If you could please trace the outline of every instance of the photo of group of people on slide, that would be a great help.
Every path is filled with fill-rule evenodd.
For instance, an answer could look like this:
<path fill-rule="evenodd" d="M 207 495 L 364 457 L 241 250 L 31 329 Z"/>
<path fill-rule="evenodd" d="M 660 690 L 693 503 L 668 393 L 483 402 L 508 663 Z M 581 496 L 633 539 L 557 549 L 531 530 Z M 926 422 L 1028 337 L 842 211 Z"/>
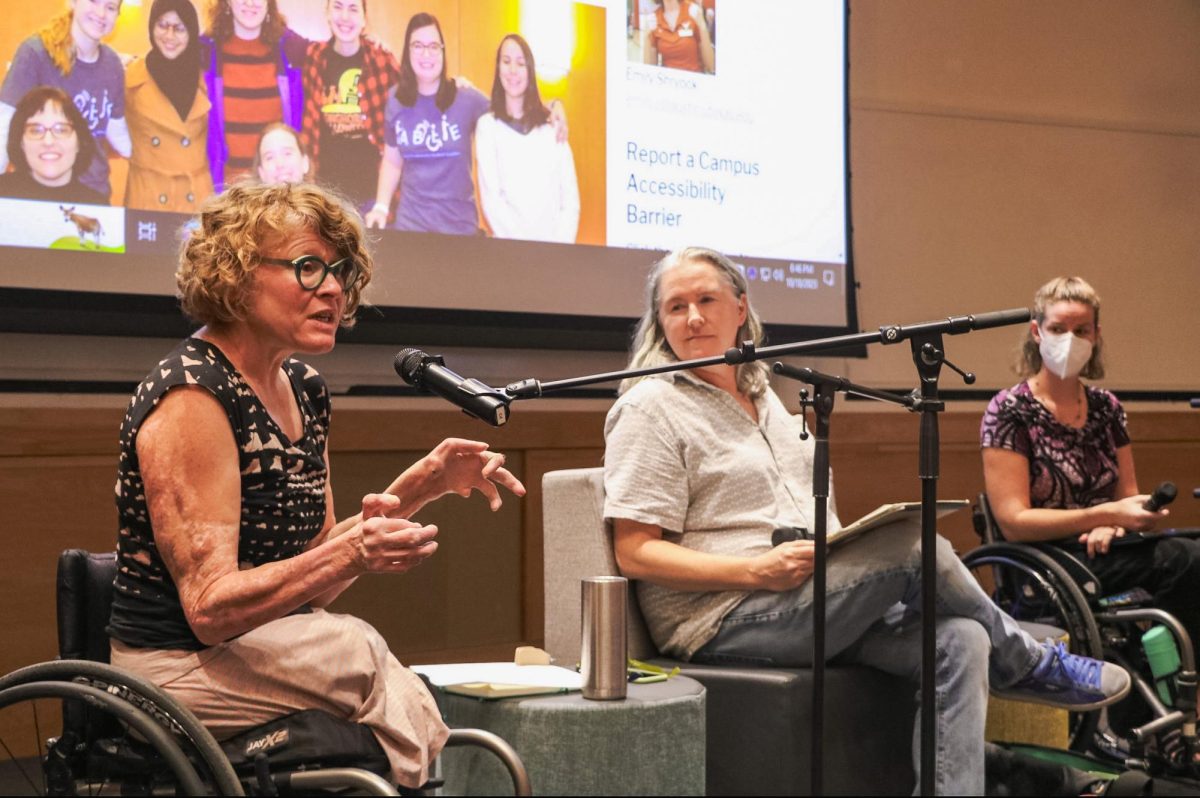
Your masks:
<path fill-rule="evenodd" d="M 0 197 L 192 214 L 209 197 L 238 181 L 291 182 L 310 180 L 343 193 L 374 228 L 576 243 L 580 226 L 580 184 L 569 136 L 571 124 L 591 124 L 590 117 L 572 119 L 560 97 L 547 101 L 540 92 L 534 49 L 519 32 L 499 32 L 487 45 L 495 68 L 473 80 L 449 74 L 449 46 L 467 46 L 446 33 L 437 15 L 404 4 L 407 24 L 396 20 L 397 3 L 375 8 L 386 0 L 334 0 L 290 4 L 288 0 L 146 0 L 135 10 L 118 0 L 52 0 L 43 26 L 18 44 L 0 84 Z M 135 17 L 149 32 L 149 51 L 124 54 L 108 44 L 117 25 Z M 288 12 L 307 14 L 309 27 L 321 4 L 330 36 L 314 42 L 289 27 Z M 384 42 L 369 33 L 370 12 L 386 14 L 403 39 Z M 456 16 L 473 13 L 464 4 Z"/>

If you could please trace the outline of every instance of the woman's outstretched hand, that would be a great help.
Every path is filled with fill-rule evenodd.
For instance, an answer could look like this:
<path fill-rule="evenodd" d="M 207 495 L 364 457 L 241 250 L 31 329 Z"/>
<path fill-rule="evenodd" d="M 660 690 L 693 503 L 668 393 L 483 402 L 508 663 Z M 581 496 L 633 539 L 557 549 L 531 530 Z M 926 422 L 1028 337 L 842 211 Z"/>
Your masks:
<path fill-rule="evenodd" d="M 487 498 L 492 511 L 498 510 L 503 502 L 498 486 L 502 486 L 518 497 L 526 495 L 525 486 L 504 467 L 505 455 L 489 451 L 487 443 L 454 438 L 450 438 L 443 441 L 417 464 L 424 476 L 424 491 L 431 501 L 450 492 L 465 497 L 476 489 Z"/>

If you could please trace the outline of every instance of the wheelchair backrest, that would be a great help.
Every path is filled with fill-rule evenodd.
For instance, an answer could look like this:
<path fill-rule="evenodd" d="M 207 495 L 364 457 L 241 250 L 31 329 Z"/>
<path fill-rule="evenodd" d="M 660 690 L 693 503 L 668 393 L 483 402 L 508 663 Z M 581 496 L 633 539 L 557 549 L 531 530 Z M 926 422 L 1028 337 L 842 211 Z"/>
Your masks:
<path fill-rule="evenodd" d="M 986 492 L 978 494 L 977 502 L 972 511 L 972 518 L 974 529 L 981 539 L 982 543 L 986 545 L 1004 540 L 1002 532 L 993 515 Z"/>
<path fill-rule="evenodd" d="M 117 572 L 116 552 L 94 553 L 79 549 L 68 549 L 60 555 L 56 584 L 59 655 L 61 659 L 83 659 L 106 663 L 110 662 L 110 643 L 105 629 L 108 623 L 113 597 L 113 582 Z"/>
<path fill-rule="evenodd" d="M 117 565 L 115 552 L 95 553 L 80 549 L 67 549 L 59 557 L 56 585 L 56 603 L 59 658 L 65 660 L 86 660 L 110 663 L 110 644 L 106 629 L 111 609 Z M 89 742 L 118 732 L 117 722 L 105 713 L 89 713 L 86 706 L 77 701 L 63 701 L 63 729 L 72 731 L 78 738 Z"/>

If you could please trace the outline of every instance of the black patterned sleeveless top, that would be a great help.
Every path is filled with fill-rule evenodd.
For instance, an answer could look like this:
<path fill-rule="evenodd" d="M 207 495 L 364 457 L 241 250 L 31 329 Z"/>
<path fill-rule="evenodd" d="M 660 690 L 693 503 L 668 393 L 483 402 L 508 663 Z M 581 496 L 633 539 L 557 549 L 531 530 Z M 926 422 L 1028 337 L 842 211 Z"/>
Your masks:
<path fill-rule="evenodd" d="M 136 441 L 139 428 L 167 392 L 177 386 L 196 385 L 207 389 L 223 407 L 238 445 L 241 480 L 241 518 L 238 552 L 239 566 L 244 569 L 297 555 L 321 530 L 325 524 L 327 471 L 324 460 L 330 413 L 330 398 L 324 381 L 314 369 L 297 360 L 284 361 L 283 368 L 292 385 L 303 418 L 303 436 L 291 443 L 232 363 L 211 342 L 189 337 L 160 362 L 138 387 L 130 403 L 121 428 L 116 503 L 119 517 L 118 570 L 108 634 L 134 647 L 195 650 L 204 648 L 186 621 L 176 587 L 156 548 L 137 457 Z"/>

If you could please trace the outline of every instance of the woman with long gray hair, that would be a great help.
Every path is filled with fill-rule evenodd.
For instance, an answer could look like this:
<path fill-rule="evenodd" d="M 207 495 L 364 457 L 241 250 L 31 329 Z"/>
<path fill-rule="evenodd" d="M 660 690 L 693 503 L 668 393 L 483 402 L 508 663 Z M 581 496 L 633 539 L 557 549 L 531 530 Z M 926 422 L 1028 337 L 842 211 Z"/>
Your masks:
<path fill-rule="evenodd" d="M 615 555 L 622 574 L 636 581 L 639 601 L 655 644 L 664 654 L 710 664 L 811 665 L 814 542 L 804 538 L 772 545 L 772 531 L 779 527 L 812 529 L 815 507 L 811 494 L 814 442 L 799 440 L 800 427 L 767 383 L 765 368 L 756 364 L 734 366 L 721 364 L 628 381 L 606 420 L 605 515 L 613 524 Z M 1129 691 L 1130 679 L 1121 667 L 1069 654 L 1062 645 L 1039 644 L 990 601 L 944 539 L 939 537 L 936 677 L 939 751 L 935 784 L 941 794 L 982 794 L 984 789 L 984 726 L 989 686 L 1007 697 L 1084 710 L 1109 704 Z M 921 654 L 919 607 L 921 568 L 919 524 L 898 523 L 855 539 L 830 553 L 827 571 L 827 657 L 876 667 L 918 683 Z M 631 367 L 718 356 L 741 340 L 762 341 L 762 326 L 751 306 L 744 276 L 731 260 L 709 249 L 687 248 L 667 255 L 650 273 L 644 314 L 636 332 Z M 828 529 L 841 527 L 830 501 Z"/>
<path fill-rule="evenodd" d="M 679 360 L 668 341 L 664 326 L 657 309 L 661 303 L 661 281 L 665 271 L 684 262 L 696 259 L 708 262 L 729 284 L 739 301 L 748 295 L 748 283 L 742 270 L 726 257 L 712 250 L 695 247 L 679 249 L 656 263 L 648 278 L 645 291 L 645 310 L 635 329 L 629 368 L 639 368 L 658 365 Z M 761 396 L 768 386 L 768 367 L 760 361 L 738 364 L 735 370 L 735 380 L 739 390 L 751 398 Z M 764 328 L 759 316 L 746 300 L 746 316 L 737 328 L 735 342 L 752 340 L 757 344 L 764 340 Z M 621 382 L 620 391 L 623 393 L 645 378 L 631 378 Z"/>

